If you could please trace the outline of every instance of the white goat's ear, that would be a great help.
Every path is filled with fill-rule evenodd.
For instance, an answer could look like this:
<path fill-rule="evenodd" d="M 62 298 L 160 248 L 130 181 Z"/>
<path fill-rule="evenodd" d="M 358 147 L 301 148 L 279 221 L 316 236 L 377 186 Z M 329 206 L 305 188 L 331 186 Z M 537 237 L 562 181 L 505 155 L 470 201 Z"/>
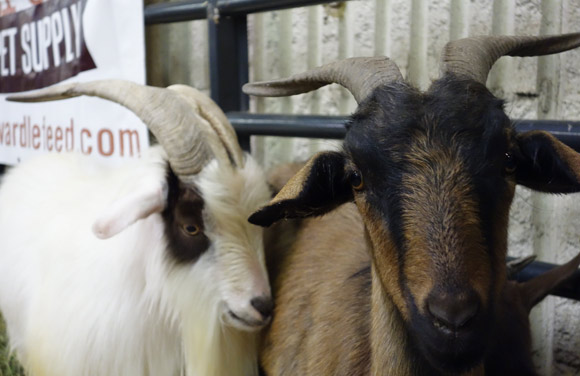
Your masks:
<path fill-rule="evenodd" d="M 158 182 L 146 185 L 140 189 L 114 202 L 101 213 L 93 224 L 92 229 L 93 233 L 98 237 L 102 239 L 107 239 L 117 234 L 138 220 L 145 218 L 154 213 L 162 211 L 166 207 L 168 187 L 165 181 Z"/>

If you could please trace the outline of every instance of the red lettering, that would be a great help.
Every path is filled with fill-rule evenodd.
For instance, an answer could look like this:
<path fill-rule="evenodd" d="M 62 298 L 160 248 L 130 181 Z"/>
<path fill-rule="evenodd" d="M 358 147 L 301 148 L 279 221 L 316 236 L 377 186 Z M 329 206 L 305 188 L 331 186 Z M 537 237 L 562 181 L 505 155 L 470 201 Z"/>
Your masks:
<path fill-rule="evenodd" d="M 34 149 L 39 149 L 41 145 L 40 140 L 40 127 L 39 129 L 38 125 L 34 125 L 32 129 L 32 145 Z M 38 142 L 38 143 L 36 142 L 37 140 Z"/>
<path fill-rule="evenodd" d="M 60 142 L 61 141 L 63 140 L 63 133 L 61 128 L 59 127 L 58 126 L 55 130 L 55 149 L 58 153 L 59 152 L 62 150 L 62 146 Z"/>
<path fill-rule="evenodd" d="M 20 124 L 20 146 L 22 147 L 26 147 L 27 145 L 27 136 L 26 123 L 24 122 Z"/>
<path fill-rule="evenodd" d="M 5 127 L 9 127 L 10 126 L 9 123 L 2 123 L 0 131 L 0 145 L 4 143 L 4 131 Z"/>
<path fill-rule="evenodd" d="M 140 146 L 138 132 L 135 130 L 120 130 L 119 133 L 120 151 L 120 155 L 124 157 L 125 151 L 125 136 L 127 136 L 127 140 L 129 149 L 129 155 L 132 156 L 134 155 L 134 149 L 133 147 L 135 142 L 135 147 L 138 155 L 140 155 Z"/>
<path fill-rule="evenodd" d="M 85 138 L 85 134 L 88 138 L 90 140 L 92 136 L 90 131 L 87 129 L 82 129 L 81 132 L 81 152 L 88 155 L 89 154 L 91 154 L 92 150 L 92 146 L 88 146 L 85 150 L 85 144 L 84 142 Z"/>
<path fill-rule="evenodd" d="M 74 121 L 71 117 L 71 120 L 70 127 L 65 129 L 65 143 L 66 151 L 72 151 L 74 148 Z M 69 139 L 70 141 L 70 147 L 69 144 Z"/>
<path fill-rule="evenodd" d="M 99 153 L 104 156 L 110 156 L 113 154 L 114 150 L 114 141 L 112 132 L 108 129 L 101 129 L 98 134 L 98 145 Z M 106 134 L 108 137 L 108 142 L 109 146 L 108 151 L 105 151 L 104 144 L 103 140 L 104 142 L 103 136 Z"/>
<path fill-rule="evenodd" d="M 52 127 L 48 126 L 50 127 L 47 127 L 46 132 L 47 144 L 46 146 L 49 151 L 52 151 L 53 147 L 52 142 L 53 133 L 52 132 Z"/>
<path fill-rule="evenodd" d="M 14 123 L 12 129 L 12 136 L 11 145 L 17 146 L 16 135 L 16 131 L 18 127 L 18 124 L 16 123 Z"/>

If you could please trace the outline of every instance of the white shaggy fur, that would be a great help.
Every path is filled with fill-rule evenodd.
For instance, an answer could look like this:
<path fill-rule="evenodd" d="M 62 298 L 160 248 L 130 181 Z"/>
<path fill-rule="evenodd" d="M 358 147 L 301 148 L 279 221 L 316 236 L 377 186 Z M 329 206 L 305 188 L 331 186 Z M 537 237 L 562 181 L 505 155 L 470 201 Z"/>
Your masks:
<path fill-rule="evenodd" d="M 270 294 L 264 263 L 261 229 L 246 222 L 249 214 L 268 200 L 269 192 L 260 168 L 248 155 L 244 169 L 219 168 L 215 160 L 209 163 L 194 180 L 205 201 L 203 216 L 210 247 L 195 263 L 175 264 L 167 253 L 162 219 L 157 197 L 164 190 L 166 158 L 161 148 L 155 146 L 141 159 L 114 170 L 77 155 L 48 155 L 23 164 L 7 173 L 0 187 L 0 308 L 5 317 L 12 347 L 31 376 L 161 376 L 184 375 L 190 376 L 257 375 L 255 335 L 230 317 L 230 310 L 240 317 L 251 318 L 256 312 L 250 308 L 251 297 Z M 143 198 L 145 205 L 131 209 L 135 197 Z M 92 226 L 103 231 L 99 240 L 91 230 Z M 120 214 L 127 208 L 129 220 Z"/>

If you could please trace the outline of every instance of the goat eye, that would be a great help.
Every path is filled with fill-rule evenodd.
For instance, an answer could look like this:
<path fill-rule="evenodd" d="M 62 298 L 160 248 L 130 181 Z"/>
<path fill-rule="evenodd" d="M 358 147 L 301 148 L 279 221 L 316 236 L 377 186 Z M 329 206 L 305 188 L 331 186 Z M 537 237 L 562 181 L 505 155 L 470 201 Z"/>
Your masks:
<path fill-rule="evenodd" d="M 512 153 L 506 151 L 505 156 L 505 162 L 504 167 L 506 172 L 509 173 L 513 173 L 515 170 L 517 166 L 517 162 L 515 157 L 514 157 Z"/>
<path fill-rule="evenodd" d="M 355 170 L 350 175 L 350 182 L 352 186 L 355 190 L 360 190 L 363 188 L 364 184 L 362 176 L 360 172 Z"/>
<path fill-rule="evenodd" d="M 183 230 L 187 235 L 194 236 L 200 233 L 200 229 L 198 226 L 194 225 L 183 225 L 182 228 Z"/>

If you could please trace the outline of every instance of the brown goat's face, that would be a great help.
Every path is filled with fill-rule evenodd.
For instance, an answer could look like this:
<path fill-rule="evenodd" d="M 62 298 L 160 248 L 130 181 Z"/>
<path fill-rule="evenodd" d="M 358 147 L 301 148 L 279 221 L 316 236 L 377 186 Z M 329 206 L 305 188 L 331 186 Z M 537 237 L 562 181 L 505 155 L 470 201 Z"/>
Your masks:
<path fill-rule="evenodd" d="M 436 368 L 468 368 L 481 358 L 488 340 L 487 334 L 493 321 L 494 306 L 505 279 L 506 231 L 509 206 L 513 197 L 515 181 L 511 164 L 511 126 L 502 109 L 502 102 L 494 98 L 482 85 L 453 82 L 438 82 L 427 94 L 421 94 L 403 85 L 376 92 L 374 98 L 363 104 L 353 118 L 345 144 L 350 161 L 346 168 L 355 181 L 362 180 L 362 186 L 355 186 L 354 197 L 364 219 L 370 238 L 375 266 L 385 288 L 406 321 L 417 346 Z"/>

